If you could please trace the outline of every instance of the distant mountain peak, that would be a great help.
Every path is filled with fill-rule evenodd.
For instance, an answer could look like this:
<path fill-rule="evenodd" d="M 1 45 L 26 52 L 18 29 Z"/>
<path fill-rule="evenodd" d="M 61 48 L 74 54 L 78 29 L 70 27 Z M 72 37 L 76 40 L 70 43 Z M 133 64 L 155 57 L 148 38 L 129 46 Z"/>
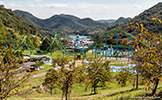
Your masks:
<path fill-rule="evenodd" d="M 105 22 L 114 24 L 118 23 L 122 23 L 127 21 L 131 19 L 130 17 L 126 18 L 122 17 L 119 17 L 116 21 L 116 19 L 102 20 L 98 20 L 99 22 L 104 23 Z"/>
<path fill-rule="evenodd" d="M 132 19 L 128 18 L 126 19 L 130 19 L 126 22 L 121 24 L 115 24 L 111 26 L 108 27 L 106 31 L 107 32 L 109 32 L 115 30 L 121 30 L 127 32 L 131 32 L 132 36 L 133 35 L 136 36 L 137 36 L 138 32 L 136 31 L 134 31 L 132 32 L 130 30 L 129 22 L 135 22 L 141 24 L 145 25 L 144 26 L 149 32 L 158 33 L 159 30 L 161 33 L 162 29 L 160 26 L 158 30 L 157 27 L 157 26 L 153 24 L 154 23 L 150 20 L 153 18 L 157 16 L 160 16 L 158 17 L 161 21 L 162 19 L 162 2 L 161 2 L 157 4 L 152 7 L 151 7 L 143 12 L 136 16 Z M 123 17 L 121 17 L 115 22 L 121 22 L 122 19 L 123 21 Z M 123 34 L 123 38 L 125 38 L 128 36 L 124 36 Z"/>
<path fill-rule="evenodd" d="M 90 18 L 84 18 L 82 19 L 75 16 L 66 14 L 54 15 L 47 19 L 41 20 L 43 19 L 38 19 L 38 18 L 29 13 L 23 12 L 24 11 L 15 10 L 17 11 L 13 11 L 19 16 L 22 17 L 28 21 L 28 22 L 33 24 L 43 31 L 44 32 L 50 34 L 58 33 L 61 34 L 72 34 L 77 31 L 81 32 L 78 34 L 84 34 L 88 35 L 90 32 L 90 34 L 94 33 L 93 34 L 102 32 L 106 30 L 106 28 L 111 24 L 107 23 L 101 23 Z"/>
<path fill-rule="evenodd" d="M 121 23 L 126 22 L 132 19 L 133 18 L 127 17 L 129 18 L 120 17 L 114 22 L 117 23 Z"/>

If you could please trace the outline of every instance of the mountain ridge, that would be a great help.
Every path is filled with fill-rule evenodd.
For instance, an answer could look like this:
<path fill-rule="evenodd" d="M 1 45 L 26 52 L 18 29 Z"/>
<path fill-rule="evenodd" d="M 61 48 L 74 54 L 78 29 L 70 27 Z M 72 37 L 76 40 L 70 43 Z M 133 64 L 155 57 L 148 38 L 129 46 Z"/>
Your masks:
<path fill-rule="evenodd" d="M 82 18 L 82 19 L 73 15 L 63 14 L 58 15 L 54 15 L 49 18 L 45 19 L 41 19 L 36 17 L 30 13 L 25 11 L 17 10 L 16 10 L 12 12 L 14 12 L 14 13 L 21 17 L 25 19 L 30 23 L 33 24 L 39 28 L 42 32 L 46 34 L 51 35 L 57 34 L 61 36 L 65 36 L 73 34 L 75 34 L 77 30 L 82 35 L 89 35 L 98 34 L 104 32 L 107 28 L 107 27 L 116 23 L 119 23 L 127 21 L 127 18 L 124 18 L 120 20 L 119 19 L 114 22 L 115 23 L 102 23 L 98 21 L 96 21 L 90 18 Z M 119 22 L 116 22 L 117 21 Z"/>
<path fill-rule="evenodd" d="M 0 6 L 0 19 L 2 22 L 2 23 L 5 27 L 6 32 L 7 40 L 15 40 L 15 41 L 23 39 L 24 36 L 28 34 L 35 34 L 42 35 L 38 28 L 35 26 L 31 24 L 27 21 L 21 17 L 18 16 L 14 13 L 13 13 L 11 9 L 10 9 L 5 8 L 5 6 Z"/>
<path fill-rule="evenodd" d="M 19 10 L 15 10 L 14 13 L 21 17 L 25 19 L 30 23 L 34 24 L 36 26 L 46 34 L 48 34 L 52 35 L 57 33 L 61 35 L 70 34 L 72 34 L 76 32 L 76 31 L 80 31 L 80 34 L 85 35 L 89 35 L 89 30 L 92 30 L 91 34 L 99 33 L 105 31 L 106 28 L 110 25 L 112 24 L 108 23 L 101 23 L 90 18 L 85 18 L 81 19 L 75 16 L 71 15 L 62 14 L 58 15 L 54 15 L 49 18 L 45 19 L 40 19 L 36 17 L 28 12 Z M 85 31 L 84 32 L 84 33 L 81 32 Z"/>
<path fill-rule="evenodd" d="M 157 18 L 155 17 L 160 16 L 158 17 L 161 21 L 162 19 L 162 2 L 159 2 L 159 3 L 142 12 L 138 15 L 136 16 L 132 19 L 126 22 L 122 23 L 115 24 L 111 26 L 108 27 L 104 33 L 108 33 L 108 32 L 116 30 L 123 31 L 127 32 L 135 36 L 138 36 L 136 35 L 140 32 L 136 30 L 132 32 L 133 31 L 129 31 L 131 30 L 131 26 L 129 26 L 130 21 L 131 22 L 134 22 L 139 24 L 143 24 L 146 29 L 148 29 L 149 32 L 154 32 L 155 34 L 159 31 L 162 31 L 162 27 L 158 27 L 158 28 L 157 30 L 157 25 L 161 25 L 158 23 L 154 25 L 152 21 L 150 20 L 153 18 Z M 125 38 L 128 37 L 122 34 L 120 34 L 119 37 Z M 112 37 L 115 38 L 115 35 Z"/>
<path fill-rule="evenodd" d="M 132 19 L 133 18 L 127 17 L 128 18 L 120 17 L 114 22 L 114 24 L 119 23 L 127 22 L 128 21 Z"/>
<path fill-rule="evenodd" d="M 118 19 L 114 19 L 102 20 L 97 20 L 102 23 L 108 22 L 106 23 L 112 23 L 113 24 L 126 22 L 132 19 L 133 18 L 127 17 L 128 18 L 120 17 Z"/>
<path fill-rule="evenodd" d="M 162 21 L 162 4 L 160 1 L 159 3 L 148 9 L 131 19 L 131 18 L 125 18 L 121 17 L 113 23 L 115 23 L 116 24 L 110 23 L 102 23 L 89 18 L 87 18 L 81 19 L 72 15 L 67 15 L 63 14 L 59 15 L 55 15 L 47 19 L 40 20 L 34 16 L 34 18 L 33 19 L 28 17 L 26 18 L 27 15 L 23 17 L 27 20 L 35 25 L 40 29 L 46 34 L 46 33 L 51 35 L 55 34 L 59 34 L 60 36 L 64 36 L 74 34 L 77 30 L 82 35 L 91 35 L 98 34 L 95 36 L 101 37 L 102 35 L 101 36 L 102 32 L 104 34 L 108 32 L 116 30 L 123 31 L 130 33 L 130 27 L 127 23 L 134 22 L 141 24 L 141 23 L 150 31 L 157 32 L 157 30 L 156 28 L 150 20 L 154 17 L 159 16 L 159 20 L 160 18 Z M 17 15 L 22 16 L 21 13 L 25 13 L 23 11 L 19 11 L 19 12 L 14 11 Z M 131 34 L 136 36 L 137 35 L 137 31 L 133 31 L 135 32 L 131 32 Z M 126 38 L 127 37 L 123 35 L 119 35 L 119 37 L 124 38 Z M 126 19 L 126 23 L 124 20 Z M 162 29 L 158 29 L 161 30 L 162 30 Z"/>

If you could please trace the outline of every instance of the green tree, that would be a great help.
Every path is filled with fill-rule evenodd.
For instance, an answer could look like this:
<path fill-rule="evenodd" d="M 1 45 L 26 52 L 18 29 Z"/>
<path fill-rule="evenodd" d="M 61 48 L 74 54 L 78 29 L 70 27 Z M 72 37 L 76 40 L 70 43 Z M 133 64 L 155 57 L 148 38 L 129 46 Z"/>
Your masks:
<path fill-rule="evenodd" d="M 90 84 L 93 88 L 94 94 L 98 93 L 97 92 L 96 89 L 98 84 L 101 83 L 101 84 L 105 84 L 105 82 L 109 80 L 110 76 L 110 70 L 109 61 L 105 61 L 101 60 L 101 58 L 99 59 L 89 59 L 92 61 L 85 66 L 87 67 L 85 71 L 86 79 L 88 81 L 85 81 L 87 86 L 88 85 Z"/>
<path fill-rule="evenodd" d="M 135 57 L 134 55 L 133 60 L 135 60 L 138 65 L 136 69 L 138 73 L 139 73 L 149 81 L 147 83 L 148 89 L 150 89 L 150 84 L 152 87 L 152 94 L 153 96 L 156 92 L 156 88 L 157 89 L 159 83 L 160 77 L 162 74 L 162 45 L 162 37 L 160 33 L 156 35 L 152 32 L 147 32 L 149 31 L 145 28 L 144 28 L 143 24 L 139 24 L 133 22 L 128 25 L 134 25 L 139 31 L 139 33 L 137 39 L 134 43 L 135 48 L 136 46 L 136 51 L 134 53 Z M 151 19 L 154 20 L 156 22 L 162 23 L 160 22 L 162 21 L 157 18 L 159 17 Z"/>
<path fill-rule="evenodd" d="M 27 37 L 26 42 L 29 46 L 30 44 L 31 38 L 30 33 L 27 33 L 28 39 Z M 30 40 L 30 41 L 29 42 L 29 40 Z"/>
<path fill-rule="evenodd" d="M 62 46 L 67 46 L 68 42 L 68 41 L 64 39 L 62 41 L 61 39 L 61 43 L 64 45 Z"/>
<path fill-rule="evenodd" d="M 12 48 L 13 48 L 13 45 L 10 46 L 12 47 L 6 48 L 3 46 L 0 47 L 0 53 L 1 51 L 0 56 L 0 98 L 1 100 L 6 99 L 11 96 L 18 95 L 24 94 L 22 93 L 26 91 L 24 90 L 20 90 L 22 89 L 24 84 L 29 78 L 31 74 L 26 74 L 21 76 L 17 75 L 17 71 L 16 70 L 24 60 L 23 61 L 22 57 L 17 55 Z"/>
<path fill-rule="evenodd" d="M 37 49 L 40 45 L 39 42 L 39 37 L 38 39 L 37 33 L 34 39 L 33 44 Z"/>
<path fill-rule="evenodd" d="M 1 46 L 4 42 L 5 44 L 6 38 L 6 34 L 5 27 L 2 22 L 2 20 L 0 20 L 0 44 Z"/>
<path fill-rule="evenodd" d="M 59 76 L 57 71 L 53 69 L 50 69 L 46 75 L 45 76 L 45 81 L 43 83 L 44 86 L 48 86 L 46 87 L 49 88 L 51 92 L 51 96 L 52 94 L 52 90 L 57 87 L 57 82 L 59 77 L 57 76 Z"/>
<path fill-rule="evenodd" d="M 63 58 L 59 55 L 56 59 L 53 59 L 54 63 L 53 65 L 54 67 L 57 71 L 56 71 L 53 69 L 48 72 L 46 76 L 46 78 L 44 84 L 46 84 L 50 86 L 50 88 L 54 88 L 52 87 L 55 86 L 59 87 L 62 91 L 62 100 L 64 96 L 65 94 L 65 99 L 67 100 L 68 98 L 68 94 L 71 88 L 73 88 L 73 85 L 77 82 L 78 82 L 79 77 L 78 75 L 80 67 L 76 67 L 75 63 L 76 62 L 71 60 L 70 62 L 68 59 L 68 57 Z M 70 98 L 70 93 L 69 96 Z"/>
<path fill-rule="evenodd" d="M 40 46 L 41 51 L 42 50 L 46 50 L 50 45 L 49 40 L 46 38 L 45 38 Z"/>
<path fill-rule="evenodd" d="M 56 46 L 57 48 L 57 45 L 55 41 L 50 48 L 49 50 L 51 51 L 52 49 L 53 51 Z M 49 39 L 49 43 L 53 43 L 52 42 L 54 38 L 52 37 L 47 38 Z"/>
<path fill-rule="evenodd" d="M 117 83 L 121 85 L 121 87 L 125 87 L 126 85 L 126 83 L 131 75 L 131 73 L 127 70 L 130 70 L 125 68 L 120 71 L 116 80 L 119 82 Z"/>

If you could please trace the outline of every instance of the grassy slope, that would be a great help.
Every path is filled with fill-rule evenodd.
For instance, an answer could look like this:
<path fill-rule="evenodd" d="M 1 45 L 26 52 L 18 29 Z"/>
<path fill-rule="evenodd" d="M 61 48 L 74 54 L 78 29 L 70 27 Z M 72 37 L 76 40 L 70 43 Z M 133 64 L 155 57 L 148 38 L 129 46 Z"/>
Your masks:
<path fill-rule="evenodd" d="M 85 86 L 84 84 L 78 85 L 80 84 L 76 84 L 72 90 L 73 90 L 73 93 L 70 94 L 72 100 L 115 100 L 122 97 L 129 97 L 129 99 L 132 99 L 132 96 L 143 95 L 146 93 L 150 93 L 152 91 L 146 91 L 141 89 L 145 86 L 143 85 L 139 85 L 139 90 L 132 90 L 132 84 L 129 82 L 127 82 L 127 86 L 125 87 L 120 87 L 117 83 L 117 81 L 113 80 L 111 81 L 113 82 L 108 82 L 106 86 L 102 87 L 97 87 L 98 93 L 99 94 L 91 95 L 91 89 L 93 89 L 89 87 L 87 91 L 88 92 L 84 92 Z M 58 89 L 56 89 L 52 90 L 56 92 L 56 94 L 52 95 L 48 94 L 50 93 L 46 93 L 42 92 L 39 88 L 36 89 L 32 89 L 32 94 L 31 94 L 24 98 L 20 97 L 14 97 L 7 99 L 10 100 L 26 100 L 28 98 L 32 100 L 60 100 L 61 98 L 61 91 Z M 36 78 L 32 78 L 28 81 L 30 82 L 32 87 L 34 86 L 35 87 L 41 85 L 45 77 L 43 76 L 41 77 Z M 159 93 L 160 87 L 162 87 L 162 83 L 161 81 L 158 87 L 159 88 L 158 91 Z"/>
<path fill-rule="evenodd" d="M 129 82 L 127 82 L 127 86 L 125 87 L 119 87 L 121 86 L 117 84 L 117 81 L 113 80 L 112 81 L 107 83 L 107 85 L 103 87 L 99 87 L 97 88 L 98 92 L 99 93 L 95 95 L 91 95 L 91 92 L 92 88 L 88 87 L 87 92 L 84 92 L 85 86 L 84 84 L 75 84 L 74 88 L 72 89 L 73 91 L 74 92 L 70 94 L 72 99 L 74 100 L 78 99 L 79 100 L 106 100 L 110 99 L 111 100 L 115 100 L 122 97 L 129 97 L 130 100 L 132 97 L 133 96 L 140 95 L 148 92 L 145 91 L 143 90 L 142 89 L 144 85 L 140 85 L 139 88 L 139 90 L 132 90 L 132 84 Z M 50 93 L 45 93 L 39 88 L 35 88 L 37 89 L 32 89 L 32 94 L 28 95 L 28 96 L 23 98 L 21 97 L 13 97 L 8 100 L 27 100 L 25 99 L 30 98 L 32 100 L 60 100 L 61 98 L 61 90 L 57 89 L 52 90 L 57 93 L 53 95 L 48 94 Z M 28 81 L 31 83 L 31 87 L 36 87 L 40 85 L 41 85 L 44 80 L 45 76 L 41 76 L 43 77 L 32 78 Z M 33 73 L 39 73 L 37 74 L 44 72 L 48 70 L 53 67 L 50 65 L 41 65 L 45 68 L 44 69 Z M 52 55 L 48 54 L 46 54 L 54 58 L 59 54 L 63 55 L 62 54 L 60 51 L 57 51 L 52 54 Z M 113 73 L 112 77 L 116 77 L 118 73 Z M 25 54 L 29 54 L 31 53 L 27 50 L 25 50 Z M 87 56 L 90 57 L 93 55 L 90 53 L 88 53 Z M 120 61 L 111 61 L 113 62 L 120 63 Z M 162 87 L 162 83 L 160 83 L 159 87 Z M 147 91 L 150 92 L 152 91 Z M 28 86 L 27 84 L 26 86 Z"/>
<path fill-rule="evenodd" d="M 53 65 L 45 65 L 45 64 L 41 66 L 45 68 L 38 71 L 33 72 L 33 73 L 38 74 L 45 72 L 54 67 L 51 66 Z"/>
<path fill-rule="evenodd" d="M 51 56 L 50 52 L 49 54 L 48 52 L 46 55 L 52 57 L 53 58 L 57 58 L 57 55 L 62 55 L 63 57 L 63 53 L 62 52 L 57 50 L 58 51 L 54 51 Z M 95 54 L 93 53 L 94 54 L 90 53 L 86 53 L 87 58 L 95 57 Z M 29 55 L 30 55 L 30 51 L 28 50 L 24 50 L 24 53 L 22 54 Z M 74 56 L 73 55 L 69 55 L 68 59 L 69 58 L 70 59 L 74 59 Z M 99 55 L 97 55 L 97 57 L 102 57 Z M 34 51 L 35 53 L 35 50 L 31 50 Z M 66 53 L 65 56 L 67 56 Z"/>

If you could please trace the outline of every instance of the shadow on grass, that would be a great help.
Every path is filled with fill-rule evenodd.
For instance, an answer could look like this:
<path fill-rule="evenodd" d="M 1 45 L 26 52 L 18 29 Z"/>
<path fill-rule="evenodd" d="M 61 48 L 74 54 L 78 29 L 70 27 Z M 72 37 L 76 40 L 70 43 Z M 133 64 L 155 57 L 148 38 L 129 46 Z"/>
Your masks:
<path fill-rule="evenodd" d="M 96 93 L 92 93 L 90 94 L 80 95 L 83 96 L 90 96 L 98 94 Z"/>
<path fill-rule="evenodd" d="M 100 98 L 107 97 L 114 96 L 118 94 L 130 92 L 135 91 L 143 89 L 141 88 L 137 89 L 133 89 L 124 91 L 117 92 L 112 94 L 106 95 L 102 97 L 98 97 Z M 92 93 L 90 94 L 80 95 L 83 96 L 90 96 L 98 94 L 96 93 L 97 94 Z"/>
<path fill-rule="evenodd" d="M 158 94 L 157 97 L 158 95 L 161 99 L 162 97 L 162 89 Z"/>
<path fill-rule="evenodd" d="M 154 96 L 159 98 L 155 98 L 153 99 L 156 100 L 162 99 L 162 90 L 161 90 L 158 92 L 156 91 L 155 95 L 152 95 L 152 92 L 148 93 L 141 94 L 138 96 L 149 96 L 149 97 L 153 96 L 154 97 Z M 157 88 L 160 89 L 162 88 L 162 87 Z"/>
<path fill-rule="evenodd" d="M 119 94 L 128 93 L 129 92 L 141 90 L 143 88 L 139 88 L 137 89 L 132 89 L 124 91 L 117 92 L 112 94 L 107 95 L 97 98 L 100 99 L 101 98 L 114 96 Z"/>

